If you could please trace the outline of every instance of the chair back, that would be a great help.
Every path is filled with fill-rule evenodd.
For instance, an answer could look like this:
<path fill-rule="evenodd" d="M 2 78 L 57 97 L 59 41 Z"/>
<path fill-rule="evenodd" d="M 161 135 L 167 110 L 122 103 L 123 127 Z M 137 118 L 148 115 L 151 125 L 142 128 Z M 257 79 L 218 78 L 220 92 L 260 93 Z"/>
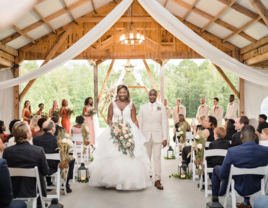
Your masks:
<path fill-rule="evenodd" d="M 79 142 L 83 142 L 83 138 L 82 134 L 73 134 L 72 139 L 72 141 Z"/>
<path fill-rule="evenodd" d="M 268 166 L 266 166 L 254 168 L 240 168 L 234 167 L 232 164 L 231 168 L 231 172 L 233 176 L 236 175 L 251 175 L 249 174 L 256 175 L 262 175 L 266 176 L 267 167 L 268 167 Z"/>
<path fill-rule="evenodd" d="M 55 153 L 51 154 L 45 154 L 47 160 L 61 160 L 60 155 L 60 153 Z"/>
<path fill-rule="evenodd" d="M 260 141 L 259 144 L 260 145 L 268 147 L 268 141 Z"/>
<path fill-rule="evenodd" d="M 227 153 L 227 150 L 223 149 L 210 149 L 208 150 L 204 150 L 204 158 L 214 156 L 221 156 L 225 157 Z"/>
<path fill-rule="evenodd" d="M 206 147 L 210 147 L 209 146 L 211 142 L 207 141 L 206 142 Z"/>

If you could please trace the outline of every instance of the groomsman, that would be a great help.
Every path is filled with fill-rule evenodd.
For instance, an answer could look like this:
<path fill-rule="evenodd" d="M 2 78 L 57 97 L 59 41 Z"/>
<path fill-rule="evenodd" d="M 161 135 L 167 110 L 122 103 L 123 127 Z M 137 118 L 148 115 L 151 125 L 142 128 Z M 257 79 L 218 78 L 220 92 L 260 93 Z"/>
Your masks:
<path fill-rule="evenodd" d="M 174 121 L 174 124 L 177 123 L 177 119 L 179 114 L 183 114 L 186 119 L 186 109 L 185 107 L 181 105 L 181 99 L 179 98 L 177 98 L 176 102 L 177 106 L 173 108 L 173 112 L 172 117 Z"/>
<path fill-rule="evenodd" d="M 229 101 L 230 103 L 228 104 L 226 113 L 224 118 L 225 120 L 225 121 L 229 119 L 233 119 L 235 121 L 237 117 L 237 113 L 236 115 L 238 109 L 238 105 L 237 104 L 234 100 L 234 98 L 235 100 L 234 95 L 230 95 L 229 97 Z"/>
<path fill-rule="evenodd" d="M 213 100 L 214 106 L 211 107 L 211 111 L 210 115 L 216 118 L 217 120 L 217 125 L 218 127 L 222 127 L 223 112 L 223 108 L 222 106 L 217 103 L 219 103 L 219 99 L 216 97 L 214 97 Z"/>
<path fill-rule="evenodd" d="M 167 141 L 169 144 L 170 138 L 169 128 L 170 130 L 169 126 L 170 128 L 169 120 L 171 113 L 171 108 L 167 106 L 168 103 L 167 98 L 166 100 L 165 98 L 163 103 L 165 107 L 167 119 L 167 134 L 168 132 L 167 140 L 169 141 Z"/>
<path fill-rule="evenodd" d="M 201 115 L 205 115 L 206 118 L 208 115 L 209 110 L 209 106 L 205 103 L 205 99 L 203 98 L 200 99 L 200 104 L 201 104 L 198 108 L 196 116 L 197 120 Z"/>

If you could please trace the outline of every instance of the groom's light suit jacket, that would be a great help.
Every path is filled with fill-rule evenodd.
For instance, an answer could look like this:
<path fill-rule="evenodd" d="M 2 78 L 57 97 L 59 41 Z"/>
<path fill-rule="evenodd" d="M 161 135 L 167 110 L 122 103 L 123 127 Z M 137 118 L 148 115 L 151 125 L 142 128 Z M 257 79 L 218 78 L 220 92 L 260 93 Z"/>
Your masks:
<path fill-rule="evenodd" d="M 150 111 L 149 104 L 149 103 L 148 103 L 141 106 L 139 111 L 138 118 L 139 127 L 147 142 L 149 142 L 151 137 L 152 138 L 154 143 L 160 143 L 164 140 L 167 140 L 168 131 L 167 126 L 167 120 L 165 107 L 157 103 L 156 104 L 156 108 L 153 115 L 152 116 Z"/>

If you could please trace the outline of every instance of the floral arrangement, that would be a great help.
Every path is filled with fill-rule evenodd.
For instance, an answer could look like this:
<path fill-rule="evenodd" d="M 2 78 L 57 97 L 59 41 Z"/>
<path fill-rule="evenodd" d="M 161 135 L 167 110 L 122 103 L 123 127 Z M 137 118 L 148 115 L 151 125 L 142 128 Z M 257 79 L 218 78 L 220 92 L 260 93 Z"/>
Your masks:
<path fill-rule="evenodd" d="M 31 113 L 33 114 L 30 114 L 28 118 L 31 120 L 35 115 L 38 115 L 35 113 Z"/>
<path fill-rule="evenodd" d="M 187 127 L 185 122 L 181 124 L 180 122 L 178 130 L 179 131 L 177 137 L 178 138 L 180 143 L 185 143 L 186 139 L 186 129 Z"/>
<path fill-rule="evenodd" d="M 136 157 L 134 155 L 135 143 L 133 139 L 133 135 L 131 133 L 131 126 L 126 122 L 122 119 L 123 120 L 118 120 L 117 122 L 113 122 L 110 126 L 111 133 L 111 139 L 115 140 L 113 142 L 113 143 L 118 145 L 118 151 L 122 151 L 122 153 L 126 155 L 129 154 L 131 158 L 132 158 Z"/>
<path fill-rule="evenodd" d="M 41 117 L 41 118 L 45 118 L 48 119 L 49 118 L 47 113 L 43 112 L 40 113 Z"/>
<path fill-rule="evenodd" d="M 87 150 L 86 146 L 90 145 L 90 142 L 88 141 L 88 137 L 90 133 L 89 134 L 89 129 L 83 124 L 82 123 L 81 132 L 81 133 L 83 137 L 83 143 L 84 147 L 83 154 L 86 154 L 86 150 Z"/>
<path fill-rule="evenodd" d="M 71 107 L 67 107 L 66 110 L 67 114 L 73 114 L 74 113 L 74 109 Z"/>
<path fill-rule="evenodd" d="M 174 177 L 174 178 L 178 178 L 183 180 L 187 179 L 191 179 L 193 174 L 192 170 L 191 172 L 190 170 L 188 177 L 187 175 L 184 177 L 181 176 L 175 173 L 170 175 L 169 174 L 169 178 Z"/>
<path fill-rule="evenodd" d="M 97 114 L 97 110 L 94 108 L 90 108 L 88 112 L 88 115 L 91 116 Z"/>
<path fill-rule="evenodd" d="M 53 109 L 52 108 L 51 115 L 59 115 L 60 114 L 60 110 L 58 109 L 55 110 Z"/>
<path fill-rule="evenodd" d="M 61 159 L 61 162 L 59 163 L 59 167 L 62 171 L 62 178 L 66 179 L 67 177 L 67 171 L 69 167 L 69 161 L 74 159 L 72 155 L 68 155 L 74 151 L 70 149 L 74 148 L 73 147 L 73 143 L 69 138 L 68 140 L 69 136 L 70 135 L 66 134 L 64 130 L 60 130 L 57 137 L 57 142 L 58 148 L 57 148 L 59 151 Z"/>
<path fill-rule="evenodd" d="M 116 88 L 117 79 L 113 84 L 112 82 L 109 89 L 106 85 L 106 89 L 103 93 L 101 101 L 102 99 L 102 101 L 101 105 L 104 106 L 110 104 L 113 100 Z"/>

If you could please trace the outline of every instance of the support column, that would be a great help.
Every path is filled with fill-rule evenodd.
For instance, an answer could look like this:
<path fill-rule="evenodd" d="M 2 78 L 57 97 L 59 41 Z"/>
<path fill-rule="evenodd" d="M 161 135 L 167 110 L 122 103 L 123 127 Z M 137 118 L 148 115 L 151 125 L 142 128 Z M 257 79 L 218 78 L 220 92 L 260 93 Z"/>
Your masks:
<path fill-rule="evenodd" d="M 98 113 L 98 62 L 97 60 L 96 65 L 94 65 L 94 107 L 97 111 Z"/>
<path fill-rule="evenodd" d="M 240 107 L 239 114 L 240 116 L 245 115 L 245 100 L 244 85 L 244 79 L 240 78 L 239 79 L 239 85 L 240 99 L 240 103 L 239 101 Z"/>
<path fill-rule="evenodd" d="M 165 98 L 164 87 L 164 79 L 165 75 L 164 70 L 164 63 L 165 62 L 161 61 L 160 66 L 160 92 L 161 98 L 161 102 L 162 104 Z"/>

